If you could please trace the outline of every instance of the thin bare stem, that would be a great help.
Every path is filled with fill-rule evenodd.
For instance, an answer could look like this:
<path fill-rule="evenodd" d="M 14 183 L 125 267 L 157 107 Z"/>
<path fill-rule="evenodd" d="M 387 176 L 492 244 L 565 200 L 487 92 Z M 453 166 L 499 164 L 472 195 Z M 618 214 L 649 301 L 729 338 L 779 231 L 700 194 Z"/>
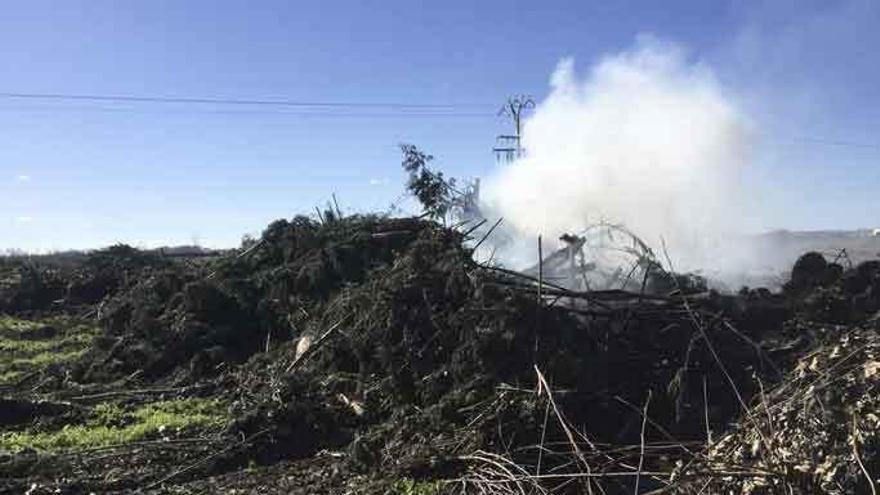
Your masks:
<path fill-rule="evenodd" d="M 640 485 L 641 475 L 644 465 L 646 438 L 646 429 L 648 414 L 648 409 L 652 396 L 652 392 L 649 388 L 648 394 L 642 413 L 642 422 L 640 436 L 640 455 L 634 489 L 634 494 L 638 495 Z"/>
<path fill-rule="evenodd" d="M 873 479 L 863 462 L 859 453 L 858 446 L 858 439 L 859 433 L 856 418 L 854 414 L 852 422 L 852 439 L 851 443 L 854 457 L 866 479 L 871 491 L 872 495 L 877 495 L 877 489 Z"/>
<path fill-rule="evenodd" d="M 476 244 L 471 250 L 476 251 L 479 247 L 492 233 L 500 224 L 504 220 L 501 216 Z"/>
<path fill-rule="evenodd" d="M 555 401 L 552 391 L 540 369 L 535 365 L 534 367 L 540 384 L 547 396 L 551 406 L 576 456 L 581 462 L 588 473 L 592 473 L 592 470 L 584 455 L 574 437 L 566 421 L 559 410 Z M 592 483 L 587 482 L 587 492 L 592 495 Z M 596 450 L 595 446 L 590 443 L 590 447 L 594 450 Z"/>

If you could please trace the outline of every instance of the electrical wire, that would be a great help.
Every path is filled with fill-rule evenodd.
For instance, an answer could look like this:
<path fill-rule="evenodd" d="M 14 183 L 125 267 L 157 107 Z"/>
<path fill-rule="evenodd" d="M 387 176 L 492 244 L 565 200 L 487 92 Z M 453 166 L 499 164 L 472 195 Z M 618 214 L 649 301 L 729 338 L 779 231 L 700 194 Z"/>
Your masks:
<path fill-rule="evenodd" d="M 90 113 L 128 114 L 189 115 L 252 116 L 331 117 L 350 118 L 458 118 L 499 119 L 497 115 L 490 113 L 474 113 L 423 110 L 415 111 L 372 110 L 360 111 L 353 110 L 307 109 L 285 110 L 236 109 L 232 110 L 196 108 L 145 108 L 68 105 L 60 106 L 12 106 L 0 104 L 0 115 L 5 111 L 29 113 L 71 111 Z"/>
<path fill-rule="evenodd" d="M 447 104 L 431 104 L 388 102 L 339 102 L 275 99 L 245 99 L 190 97 L 139 96 L 131 95 L 105 95 L 83 94 L 37 93 L 0 92 L 0 98 L 15 99 L 69 101 L 125 102 L 134 103 L 194 104 L 250 106 L 299 107 L 342 108 L 374 108 L 397 109 L 432 109 L 436 110 L 480 107 L 486 105 L 469 103 Z"/>
<path fill-rule="evenodd" d="M 245 99 L 198 97 L 183 97 L 50 93 L 0 92 L 0 99 L 19 101 L 43 102 L 54 106 L 11 108 L 16 111 L 53 111 L 66 110 L 108 113 L 150 113 L 146 105 L 163 105 L 159 113 L 178 113 L 236 115 L 269 115 L 307 117 L 361 118 L 474 118 L 497 119 L 496 105 L 476 103 L 442 103 L 365 102 L 353 101 L 344 102 L 297 100 L 279 98 L 261 99 Z M 811 136 L 794 136 L 787 138 L 769 140 L 822 146 L 880 150 L 880 144 Z M 267 110 L 221 110 L 202 108 L 182 110 L 182 105 L 253 107 L 259 107 Z M 70 106 L 71 102 L 85 102 L 107 104 L 132 104 L 136 107 Z M 11 109 L 6 106 L 0 106 L 0 111 Z M 481 108 L 488 111 L 473 111 Z"/>

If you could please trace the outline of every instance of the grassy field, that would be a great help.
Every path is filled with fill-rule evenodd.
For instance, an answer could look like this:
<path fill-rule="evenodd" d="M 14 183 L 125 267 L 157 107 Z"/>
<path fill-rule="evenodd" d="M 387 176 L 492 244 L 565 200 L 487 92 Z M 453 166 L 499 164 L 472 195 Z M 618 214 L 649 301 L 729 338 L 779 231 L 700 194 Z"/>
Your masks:
<path fill-rule="evenodd" d="M 224 410 L 216 400 L 195 398 L 155 402 L 135 407 L 112 403 L 100 403 L 87 412 L 87 419 L 80 424 L 67 424 L 59 429 L 45 431 L 35 428 L 0 433 L 0 449 L 15 452 L 27 449 L 48 452 L 64 449 L 80 449 L 111 446 L 146 440 L 179 438 L 195 431 L 222 427 L 227 421 Z"/>
<path fill-rule="evenodd" d="M 226 409 L 218 399 L 192 397 L 165 399 L 158 395 L 156 400 L 144 402 L 142 398 L 128 403 L 124 397 L 87 405 L 76 405 L 70 409 L 76 414 L 66 413 L 52 421 L 33 421 L 27 424 L 0 426 L 0 450 L 13 453 L 30 450 L 47 453 L 118 445 L 147 440 L 178 439 L 222 428 L 228 421 Z M 86 352 L 100 330 L 93 324 L 69 317 L 54 317 L 38 320 L 27 320 L 0 315 L 0 385 L 12 385 L 30 376 L 49 370 L 54 366 L 72 363 Z M 54 390 L 42 393 L 35 391 L 39 400 L 54 401 L 54 394 L 65 391 Z"/>
<path fill-rule="evenodd" d="M 37 321 L 26 320 L 0 315 L 0 385 L 13 383 L 25 376 L 54 364 L 63 364 L 72 362 L 81 356 L 89 347 L 92 341 L 99 331 L 94 325 L 68 317 L 54 317 Z"/>

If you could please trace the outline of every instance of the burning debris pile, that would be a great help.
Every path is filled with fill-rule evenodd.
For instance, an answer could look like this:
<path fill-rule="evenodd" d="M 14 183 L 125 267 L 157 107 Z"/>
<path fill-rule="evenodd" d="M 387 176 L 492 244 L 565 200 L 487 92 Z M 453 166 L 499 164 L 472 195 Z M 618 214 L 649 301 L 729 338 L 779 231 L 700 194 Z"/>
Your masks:
<path fill-rule="evenodd" d="M 610 493 L 674 489 L 686 491 L 700 482 L 746 490 L 730 479 L 730 464 L 763 474 L 766 487 L 788 486 L 803 477 L 801 450 L 775 456 L 763 445 L 749 451 L 756 435 L 784 443 L 786 431 L 807 437 L 803 407 L 809 383 L 845 375 L 852 378 L 853 394 L 871 394 L 870 361 L 836 364 L 854 351 L 870 354 L 868 329 L 853 334 L 814 322 L 862 323 L 877 310 L 880 271 L 867 264 L 848 271 L 810 254 L 800 260 L 784 293 L 745 289 L 732 296 L 709 291 L 695 278 L 666 273 L 656 261 L 620 289 L 588 290 L 474 261 L 469 227 L 450 228 L 425 219 L 328 215 L 320 223 L 303 217 L 271 223 L 258 241 L 216 261 L 199 264 L 176 261 L 134 263 L 136 253 L 106 252 L 103 264 L 87 264 L 72 271 L 102 289 L 76 301 L 94 308 L 87 316 L 101 328 L 88 349 L 69 363 L 5 385 L 4 394 L 19 405 L 44 401 L 70 406 L 32 408 L 32 425 L 3 423 L 0 447 L 8 451 L 0 464 L 6 490 L 128 491 L 137 488 L 182 494 L 243 489 L 261 478 L 260 489 L 306 493 L 351 491 L 365 493 L 579 493 L 598 489 Z M 60 410 L 72 428 L 88 428 L 97 420 L 108 432 L 125 431 L 144 415 L 146 406 L 185 426 L 173 431 L 143 427 L 136 442 L 79 446 L 69 438 L 63 449 L 28 447 L 22 444 L 46 445 L 61 421 L 42 411 Z M 850 402 L 850 393 L 841 391 L 808 414 L 857 414 L 858 448 L 868 470 L 872 468 L 876 426 L 865 408 Z M 822 475 L 845 486 L 859 486 L 858 473 L 847 467 L 850 437 L 828 431 Z M 182 420 L 168 412 L 167 401 L 210 401 L 223 417 L 210 416 L 199 405 Z M 2 310 L 13 315 L 31 312 L 34 306 L 7 297 Z M 138 468 L 107 465 L 127 457 L 143 461 Z M 107 421 L 105 409 L 122 411 Z"/>

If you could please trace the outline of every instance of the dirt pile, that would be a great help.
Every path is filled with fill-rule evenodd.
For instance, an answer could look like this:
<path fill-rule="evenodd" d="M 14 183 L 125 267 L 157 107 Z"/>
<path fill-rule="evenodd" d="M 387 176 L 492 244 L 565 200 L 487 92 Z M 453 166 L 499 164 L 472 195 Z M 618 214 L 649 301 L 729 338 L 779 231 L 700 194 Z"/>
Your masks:
<path fill-rule="evenodd" d="M 191 466 L 193 451 L 180 455 L 184 466 L 168 466 L 162 474 L 144 468 L 113 489 L 144 485 L 163 490 L 182 483 L 190 489 L 244 481 L 234 474 L 249 465 L 263 465 L 266 473 L 284 474 L 271 466 L 293 462 L 297 471 L 312 463 L 343 487 L 352 479 L 371 480 L 361 488 L 384 494 L 405 480 L 444 490 L 454 484 L 471 493 L 502 492 L 523 484 L 536 492 L 575 493 L 601 488 L 610 494 L 667 487 L 669 474 L 690 480 L 697 474 L 674 467 L 676 460 L 732 462 L 738 447 L 753 441 L 744 419 L 767 415 L 754 405 L 768 397 L 791 414 L 790 370 L 800 370 L 807 352 L 832 344 L 836 338 L 811 321 L 862 322 L 879 307 L 880 265 L 864 264 L 849 270 L 809 253 L 797 263 L 783 294 L 749 288 L 732 295 L 708 291 L 698 278 L 662 272 L 646 273 L 640 290 L 575 291 L 538 278 L 474 262 L 466 228 L 451 228 L 419 218 L 327 217 L 318 223 L 303 216 L 270 224 L 260 239 L 219 260 L 198 264 L 141 258 L 130 252 L 110 252 L 78 270 L 88 274 L 75 302 L 90 301 L 103 332 L 55 385 L 54 396 L 129 397 L 141 402 L 146 393 L 200 394 L 225 405 L 230 419 L 219 438 L 227 443 Z M 89 487 L 100 486 L 99 476 L 83 457 L 77 469 L 90 474 Z M 704 454 L 702 446 L 730 429 L 732 422 L 743 424 Z M 704 482 L 721 482 L 715 464 L 703 464 Z M 823 403 L 835 410 L 856 396 L 846 395 Z M 29 470 L 21 481 L 40 479 L 40 471 Z M 146 456 L 162 466 L 157 453 L 146 450 Z"/>
<path fill-rule="evenodd" d="M 784 292 L 789 298 L 794 309 L 804 317 L 814 320 L 845 324 L 863 321 L 880 311 L 880 261 L 874 260 L 863 262 L 847 269 L 837 262 L 828 262 L 821 253 L 811 252 L 800 257 L 792 269 L 791 279 L 784 287 Z"/>
<path fill-rule="evenodd" d="M 558 399 L 570 422 L 592 431 L 597 442 L 630 443 L 639 439 L 639 406 L 651 392 L 654 430 L 687 440 L 703 436 L 704 394 L 711 394 L 710 419 L 720 430 L 740 409 L 727 381 L 734 380 L 746 400 L 754 393 L 754 373 L 772 381 L 778 373 L 767 350 L 754 347 L 788 317 L 780 298 L 756 290 L 740 297 L 685 291 L 673 295 L 604 291 L 580 293 L 543 285 L 540 300 L 536 281 L 474 263 L 461 233 L 420 219 L 349 218 L 320 223 L 301 218 L 273 223 L 251 249 L 200 272 L 179 268 L 153 274 L 105 306 L 102 318 L 108 333 L 74 376 L 82 380 L 115 380 L 134 372 L 149 380 L 164 379 L 184 383 L 222 374 L 228 367 L 251 360 L 226 377 L 238 420 L 232 428 L 247 436 L 269 429 L 250 455 L 263 461 L 309 455 L 323 449 L 343 449 L 352 466 L 379 468 L 415 478 L 459 471 L 461 456 L 478 449 L 500 450 L 511 441 L 532 445 L 544 435 L 545 401 L 534 395 L 536 365 L 554 388 L 565 392 Z M 535 451 L 517 455 L 518 462 L 535 462 Z M 729 364 L 722 374 L 717 360 Z"/>
<path fill-rule="evenodd" d="M 424 222 L 412 219 L 382 221 L 374 217 L 361 217 L 321 224 L 298 216 L 291 221 L 277 221 L 268 227 L 259 242 L 243 252 L 244 256 L 230 256 L 210 265 L 194 266 L 177 264 L 153 271 L 103 306 L 99 318 L 106 330 L 105 338 L 83 364 L 101 364 L 77 371 L 88 380 L 113 379 L 140 370 L 150 380 L 165 378 L 176 370 L 181 381 L 218 374 L 218 365 L 240 363 L 255 353 L 279 346 L 299 335 L 302 325 L 323 311 L 329 298 L 345 286 L 361 283 L 373 267 L 391 262 L 397 251 L 408 244 L 424 226 Z"/>
<path fill-rule="evenodd" d="M 69 312 L 99 303 L 105 298 L 125 288 L 152 270 L 158 270 L 168 267 L 172 261 L 155 253 L 145 252 L 126 245 L 117 245 L 70 259 L 60 255 L 54 256 L 16 257 L 0 259 L 0 313 L 15 314 L 36 314 L 58 312 Z"/>

